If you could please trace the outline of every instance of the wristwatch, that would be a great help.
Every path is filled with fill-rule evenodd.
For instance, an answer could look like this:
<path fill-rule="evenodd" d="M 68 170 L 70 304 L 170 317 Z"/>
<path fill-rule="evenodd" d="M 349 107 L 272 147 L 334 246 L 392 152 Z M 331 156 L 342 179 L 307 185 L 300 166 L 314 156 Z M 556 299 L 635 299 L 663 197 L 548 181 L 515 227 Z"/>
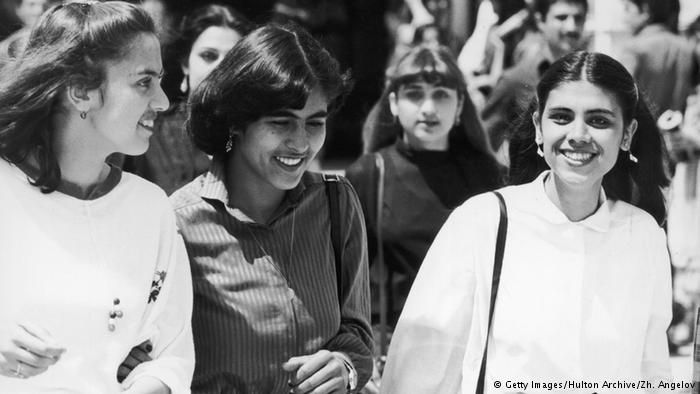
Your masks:
<path fill-rule="evenodd" d="M 357 373 L 353 365 L 349 361 L 344 358 L 341 358 L 348 373 L 348 383 L 346 388 L 348 392 L 352 392 L 357 389 L 358 382 L 358 378 Z"/>

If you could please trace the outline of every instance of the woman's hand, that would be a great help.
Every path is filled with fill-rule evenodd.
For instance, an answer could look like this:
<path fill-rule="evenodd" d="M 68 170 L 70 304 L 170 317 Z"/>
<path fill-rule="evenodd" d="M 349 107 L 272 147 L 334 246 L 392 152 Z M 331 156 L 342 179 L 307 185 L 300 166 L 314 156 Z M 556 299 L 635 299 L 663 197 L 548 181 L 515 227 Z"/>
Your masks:
<path fill-rule="evenodd" d="M 10 328 L 0 335 L 0 374 L 10 377 L 21 378 L 28 378 L 41 374 L 58 361 L 66 349 L 58 345 L 49 332 L 42 328 L 29 323 L 23 323 Z"/>
<path fill-rule="evenodd" d="M 171 394 L 171 390 L 162 382 L 158 379 L 148 376 L 140 378 L 133 383 L 129 389 L 122 392 L 128 394 Z"/>
<path fill-rule="evenodd" d="M 288 372 L 292 372 L 293 376 L 290 380 L 290 393 L 299 394 L 306 394 L 347 393 L 346 389 L 348 384 L 348 373 L 342 358 L 343 356 L 335 352 L 331 352 L 327 350 L 321 350 L 314 354 L 290 358 L 287 362 L 283 364 L 283 369 Z"/>

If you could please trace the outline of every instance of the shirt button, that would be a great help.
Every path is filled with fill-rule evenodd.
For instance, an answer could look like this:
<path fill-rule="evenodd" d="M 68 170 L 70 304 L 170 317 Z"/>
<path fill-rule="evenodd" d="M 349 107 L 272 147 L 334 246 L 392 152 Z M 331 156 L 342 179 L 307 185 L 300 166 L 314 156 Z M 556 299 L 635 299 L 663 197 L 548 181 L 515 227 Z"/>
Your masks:
<path fill-rule="evenodd" d="M 288 293 L 290 301 L 291 300 L 295 298 L 296 296 L 296 295 L 293 289 L 292 288 L 288 288 Z"/>

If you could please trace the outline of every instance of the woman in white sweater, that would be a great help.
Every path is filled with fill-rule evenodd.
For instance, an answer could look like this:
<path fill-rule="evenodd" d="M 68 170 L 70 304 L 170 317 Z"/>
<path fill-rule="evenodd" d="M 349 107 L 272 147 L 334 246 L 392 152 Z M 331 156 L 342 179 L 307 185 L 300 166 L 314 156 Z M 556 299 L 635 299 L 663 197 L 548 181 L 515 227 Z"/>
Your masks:
<path fill-rule="evenodd" d="M 636 383 L 635 389 L 656 389 L 670 374 L 666 329 L 671 319 L 671 277 L 664 232 L 660 227 L 666 216 L 661 189 L 669 184 L 662 163 L 663 148 L 658 129 L 633 79 L 618 62 L 602 54 L 576 52 L 554 63 L 537 86 L 537 97 L 511 144 L 511 186 L 500 190 L 506 204 L 508 223 L 500 279 L 490 331 L 488 327 L 497 229 L 499 221 L 499 202 L 494 194 L 482 194 L 467 201 L 451 215 L 433 243 L 415 281 L 391 343 L 382 388 L 383 393 L 474 393 L 477 388 L 486 342 L 488 346 L 482 392 L 602 392 L 630 386 L 612 386 L 619 382 Z"/>
<path fill-rule="evenodd" d="M 191 324 L 192 291 L 188 262 L 170 205 L 163 191 L 152 184 L 104 163 L 107 156 L 115 152 L 136 155 L 146 151 L 156 115 L 170 104 L 160 86 L 162 68 L 159 45 L 152 19 L 139 7 L 121 2 L 63 4 L 46 11 L 32 32 L 26 50 L 4 67 L 0 82 L 0 190 L 0 312 L 0 392 L 5 393 L 188 393 L 194 364 Z M 152 341 L 151 360 L 138 366 L 122 384 L 117 382 L 117 368 L 132 347 L 147 340 Z"/>

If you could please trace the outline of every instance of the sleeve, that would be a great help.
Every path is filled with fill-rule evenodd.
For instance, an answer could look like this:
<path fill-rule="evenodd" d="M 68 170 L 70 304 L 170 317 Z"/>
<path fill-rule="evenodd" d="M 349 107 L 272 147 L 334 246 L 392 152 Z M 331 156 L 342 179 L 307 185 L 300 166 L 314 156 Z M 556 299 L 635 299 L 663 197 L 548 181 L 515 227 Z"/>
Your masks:
<path fill-rule="evenodd" d="M 328 341 L 325 347 L 327 350 L 341 352 L 349 357 L 358 375 L 358 387 L 363 387 L 371 376 L 373 368 L 372 350 L 373 346 L 370 323 L 370 301 L 368 263 L 365 228 L 362 212 L 358 198 L 354 190 L 348 181 L 343 179 L 339 186 L 341 213 L 344 222 L 340 229 L 346 229 L 342 237 L 343 247 L 342 260 L 343 258 L 341 293 L 342 306 L 341 311 L 341 320 L 338 333 Z"/>
<path fill-rule="evenodd" d="M 392 338 L 381 386 L 383 394 L 413 393 L 418 394 L 448 394 L 461 392 L 463 364 L 475 309 L 476 276 L 474 271 L 475 261 L 475 246 L 488 244 L 483 238 L 490 226 L 481 225 L 481 231 L 476 231 L 470 223 L 477 223 L 488 218 L 478 216 L 479 210 L 471 199 L 454 211 L 438 233 L 423 262 L 412 287 Z M 481 206 L 480 210 L 485 213 L 492 209 Z M 482 195 L 474 198 L 484 200 Z"/>
<path fill-rule="evenodd" d="M 126 389 L 139 379 L 146 376 L 158 379 L 170 388 L 172 394 L 189 394 L 194 368 L 194 348 L 191 321 L 193 300 L 192 283 L 188 258 L 182 238 L 176 230 L 174 214 L 167 224 L 172 229 L 162 243 L 157 270 L 154 279 L 149 300 L 152 309 L 146 312 L 142 335 L 152 341 L 154 349 L 152 353 L 153 360 L 139 364 L 129 375 L 122 385 Z M 160 267 L 166 268 L 161 272 Z"/>
<path fill-rule="evenodd" d="M 653 282 L 653 287 L 651 308 L 646 335 L 642 363 L 642 375 L 645 379 L 653 382 L 664 381 L 669 381 L 671 377 L 670 359 L 666 332 L 670 324 L 672 315 L 672 302 L 671 267 L 666 241 L 666 236 L 663 230 L 657 227 L 650 242 L 651 248 L 650 255 L 655 257 L 652 262 Z"/>

